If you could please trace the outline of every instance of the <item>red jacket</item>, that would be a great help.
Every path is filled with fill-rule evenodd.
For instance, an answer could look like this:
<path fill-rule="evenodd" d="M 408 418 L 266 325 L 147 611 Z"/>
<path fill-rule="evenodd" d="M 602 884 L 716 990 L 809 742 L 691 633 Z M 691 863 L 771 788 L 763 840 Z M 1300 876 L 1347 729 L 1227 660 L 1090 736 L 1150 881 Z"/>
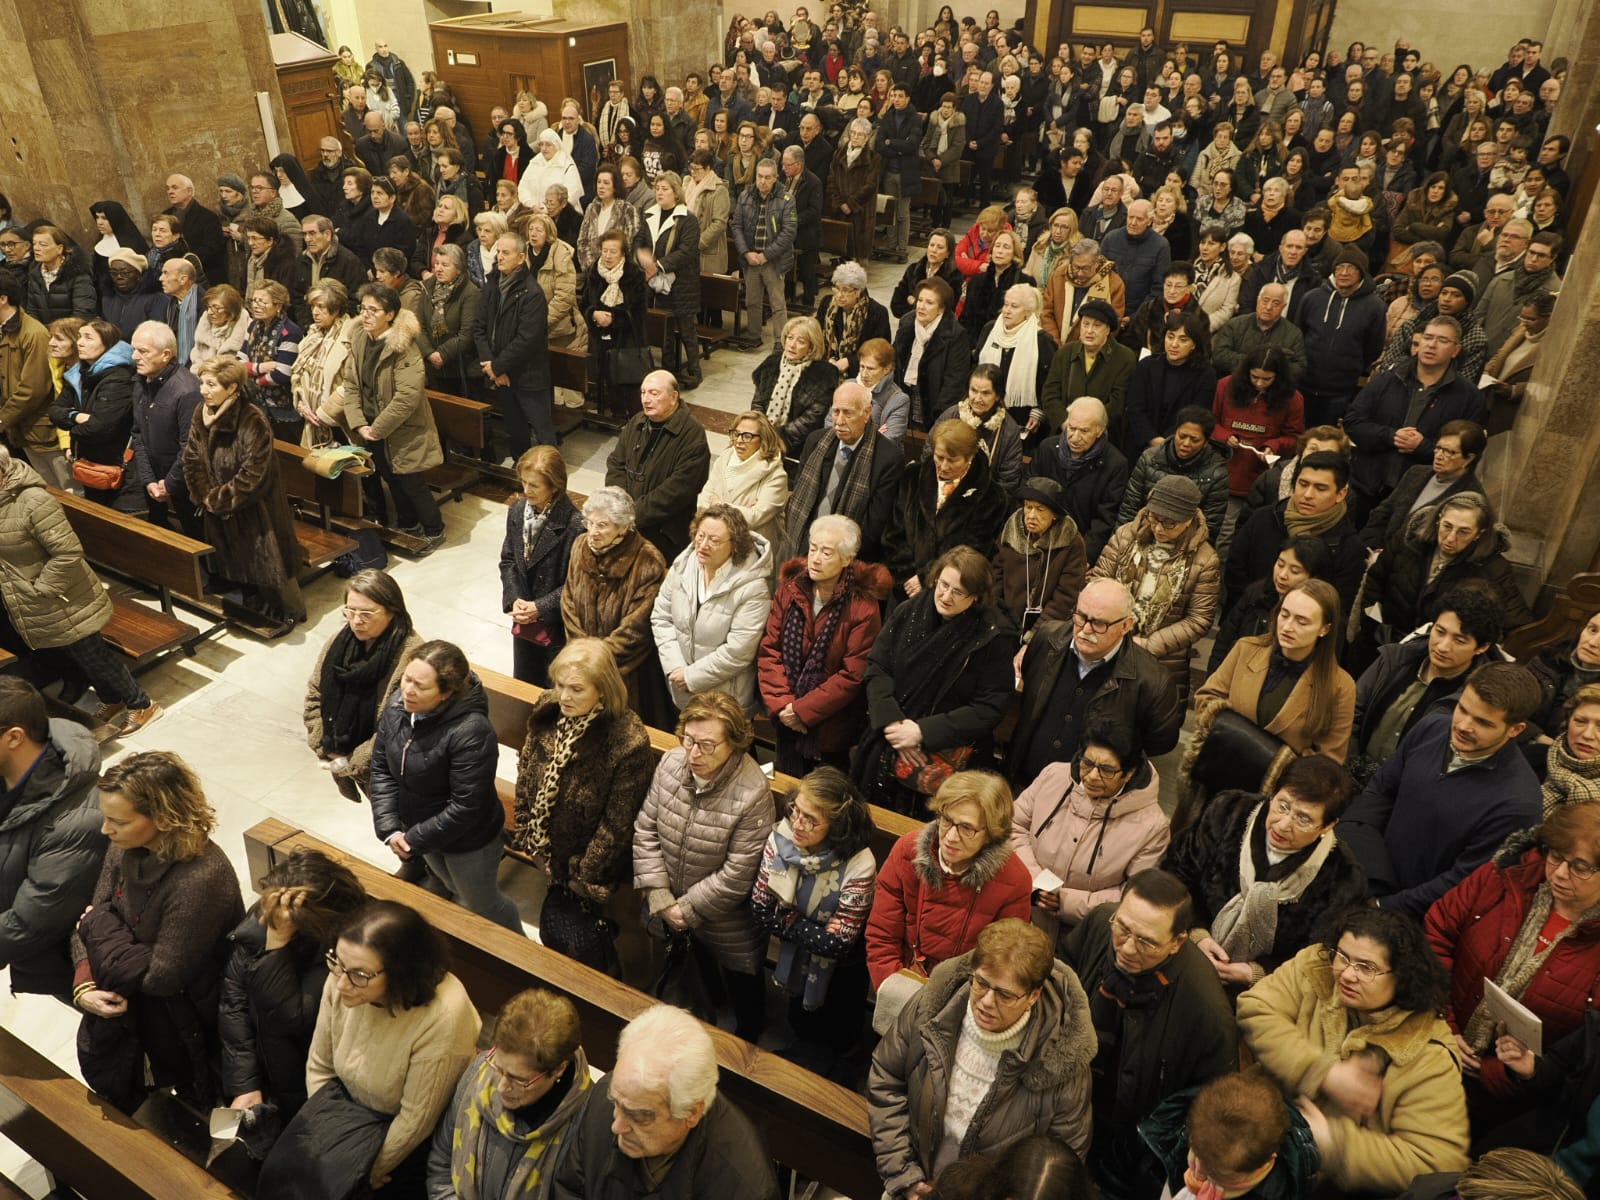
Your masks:
<path fill-rule="evenodd" d="M 867 717 L 864 683 L 869 653 L 882 628 L 881 606 L 892 590 L 892 578 L 886 567 L 857 561 L 845 569 L 853 574 L 848 607 L 839 620 L 825 658 L 823 682 L 802 697 L 795 697 L 785 665 L 782 638 L 785 615 L 794 606 L 805 615 L 804 649 L 809 652 L 827 609 L 815 614 L 812 607 L 813 586 L 806 572 L 806 559 L 795 557 L 780 567 L 779 586 L 770 610 L 757 661 L 759 690 L 764 707 L 775 722 L 781 710 L 793 702 L 797 716 L 816 733 L 820 753 L 834 753 L 850 749 L 858 741 Z"/>
<path fill-rule="evenodd" d="M 955 252 L 955 262 L 962 275 L 969 280 L 988 266 L 992 242 L 983 242 L 980 224 L 975 221 L 958 243 Z M 1011 230 L 1012 226 L 1008 222 L 1001 228 Z"/>
<path fill-rule="evenodd" d="M 1445 1015 L 1452 1029 L 1460 1034 L 1482 997 L 1484 977 L 1494 978 L 1505 961 L 1545 873 L 1544 854 L 1537 847 L 1508 862 L 1490 860 L 1437 900 L 1426 915 L 1427 937 L 1452 978 L 1450 1005 Z M 1519 999 L 1541 1019 L 1546 1048 L 1581 1026 L 1600 989 L 1600 922 L 1597 918 L 1575 929 L 1552 951 Z M 1499 1061 L 1485 1055 L 1480 1076 L 1485 1087 L 1500 1095 L 1513 1095 L 1517 1090 Z"/>
<path fill-rule="evenodd" d="M 984 848 L 963 877 L 946 875 L 938 861 L 938 822 L 932 822 L 899 838 L 882 866 L 867 929 L 867 957 L 873 989 L 898 970 L 918 959 L 924 972 L 975 947 L 978 935 L 991 922 L 1008 917 L 1031 919 L 1031 874 L 1014 853 L 1006 834 Z"/>
<path fill-rule="evenodd" d="M 1217 383 L 1213 411 L 1218 423 L 1212 438 L 1225 445 L 1233 435 L 1242 442 L 1284 457 L 1294 455 L 1298 437 L 1305 428 L 1303 396 L 1296 390 L 1281 411 L 1271 413 L 1263 401 L 1253 397 L 1251 403 L 1244 405 L 1235 404 L 1231 395 L 1232 376 L 1224 375 Z M 1245 497 L 1255 481 L 1267 468 L 1267 464 L 1258 456 L 1246 449 L 1237 449 L 1228 462 L 1231 496 Z"/>

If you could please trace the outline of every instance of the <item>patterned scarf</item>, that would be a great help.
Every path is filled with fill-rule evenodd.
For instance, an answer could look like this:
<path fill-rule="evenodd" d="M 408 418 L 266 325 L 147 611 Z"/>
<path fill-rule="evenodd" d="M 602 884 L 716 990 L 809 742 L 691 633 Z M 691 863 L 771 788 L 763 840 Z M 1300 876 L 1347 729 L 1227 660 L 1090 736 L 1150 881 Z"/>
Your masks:
<path fill-rule="evenodd" d="M 852 571 L 848 566 L 838 579 L 833 595 L 824 607 L 809 650 L 804 643 L 810 600 L 802 592 L 801 603 L 789 605 L 785 612 L 780 637 L 782 660 L 792 693 L 797 697 L 807 695 L 821 685 L 826 674 L 825 667 L 828 651 L 848 603 Z M 812 727 L 799 738 L 799 752 L 806 757 L 814 757 L 817 752 L 816 732 Z"/>
<path fill-rule="evenodd" d="M 551 505 L 541 511 L 536 509 L 531 502 L 523 500 L 523 546 L 522 550 L 524 562 L 531 562 L 537 540 L 551 513 Z"/>
<path fill-rule="evenodd" d="M 535 792 L 526 812 L 517 812 L 517 848 L 540 862 L 547 861 L 550 847 L 548 824 L 549 817 L 559 790 L 561 773 L 570 761 L 580 738 L 604 708 L 598 705 L 587 713 L 577 717 L 559 716 L 554 729 L 554 743 L 542 768 Z"/>
<path fill-rule="evenodd" d="M 1135 541 L 1121 567 L 1128 573 L 1119 575 L 1134 593 L 1134 613 L 1140 633 L 1146 638 L 1165 626 L 1173 601 L 1181 592 L 1190 561 L 1188 556 L 1178 553 L 1176 546 L 1166 545 L 1152 539 L 1148 544 Z"/>
<path fill-rule="evenodd" d="M 456 1112 L 452 1140 L 451 1170 L 453 1193 L 461 1200 L 482 1200 L 477 1177 L 477 1164 L 481 1163 L 491 1128 L 505 1140 L 526 1145 L 522 1159 L 511 1171 L 504 1196 L 537 1196 L 544 1190 L 548 1168 L 553 1168 L 569 1122 L 564 1122 L 546 1135 L 550 1123 L 518 1134 L 515 1116 L 504 1107 L 497 1073 L 486 1055 L 479 1064 L 468 1100 Z M 588 1065 L 580 1048 L 570 1068 L 572 1075 L 571 1089 L 581 1095 L 592 1086 Z M 570 1096 L 560 1107 L 570 1106 Z"/>
<path fill-rule="evenodd" d="M 782 820 L 772 834 L 773 864 L 768 876 L 768 886 L 779 899 L 791 904 L 806 919 L 826 926 L 839 907 L 843 892 L 845 861 L 835 850 L 824 848 L 814 852 L 803 851 L 795 845 L 789 819 Z M 782 939 L 774 975 L 776 982 L 791 994 L 801 995 L 804 1008 L 813 1012 L 823 1004 L 836 960 L 818 955 L 795 942 Z"/>
<path fill-rule="evenodd" d="M 1253 962 L 1271 949 L 1275 940 L 1280 905 L 1297 902 L 1316 877 L 1337 843 L 1332 829 L 1325 830 L 1303 861 L 1283 878 L 1276 881 L 1258 877 L 1252 841 L 1258 826 L 1264 824 L 1266 805 L 1264 801 L 1254 807 L 1245 825 L 1239 852 L 1239 891 L 1225 904 L 1212 921 L 1211 934 L 1234 962 Z"/>
<path fill-rule="evenodd" d="M 837 459 L 840 442 L 830 430 L 801 465 L 792 490 L 788 511 L 796 517 L 786 524 L 782 562 L 803 553 L 809 531 L 809 516 L 815 512 L 821 495 L 824 468 Z M 849 517 L 859 523 L 865 515 L 871 496 L 874 455 L 877 441 L 869 428 L 858 443 L 832 507 L 832 514 Z M 830 486 L 839 487 L 840 480 L 830 479 Z"/>
<path fill-rule="evenodd" d="M 1553 937 L 1548 944 L 1540 948 L 1540 934 L 1553 909 L 1553 896 L 1548 881 L 1541 882 L 1509 952 L 1496 975 L 1494 982 L 1514 998 L 1520 999 L 1530 982 L 1559 944 L 1586 923 L 1600 916 L 1600 904 L 1592 906 Z M 1474 1010 L 1462 1034 L 1470 1045 L 1482 1053 L 1493 1044 L 1496 1018 L 1485 997 Z"/>
<path fill-rule="evenodd" d="M 620 307 L 624 302 L 625 298 L 619 285 L 626 267 L 626 258 L 620 260 L 615 268 L 607 268 L 601 260 L 595 263 L 595 270 L 607 285 L 601 296 L 601 303 L 608 307 Z"/>
<path fill-rule="evenodd" d="M 767 416 L 772 425 L 781 430 L 788 420 L 794 387 L 809 363 L 804 360 L 793 362 L 784 354 L 779 360 L 777 375 L 767 407 Z"/>
<path fill-rule="evenodd" d="M 1322 514 L 1310 517 L 1301 516 L 1292 499 L 1285 510 L 1284 518 L 1288 534 L 1292 537 L 1319 537 L 1335 527 L 1344 519 L 1347 509 L 1347 500 L 1340 500 Z"/>
<path fill-rule="evenodd" d="M 1548 819 L 1558 807 L 1564 804 L 1600 802 L 1600 759 L 1580 759 L 1571 753 L 1564 732 L 1551 744 L 1547 758 L 1547 777 L 1543 787 L 1544 818 Z"/>
<path fill-rule="evenodd" d="M 852 356 L 859 351 L 861 335 L 868 306 L 866 297 L 862 295 L 852 307 L 844 308 L 836 303 L 831 305 L 824 330 L 826 355 L 829 359 Z"/>

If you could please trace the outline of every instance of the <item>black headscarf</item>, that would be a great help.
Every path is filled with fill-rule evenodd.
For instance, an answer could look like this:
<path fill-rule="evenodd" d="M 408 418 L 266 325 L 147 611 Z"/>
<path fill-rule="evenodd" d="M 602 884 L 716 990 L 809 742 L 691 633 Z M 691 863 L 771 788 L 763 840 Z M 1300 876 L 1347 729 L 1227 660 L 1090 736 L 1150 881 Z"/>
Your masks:
<path fill-rule="evenodd" d="M 90 205 L 91 217 L 105 216 L 111 226 L 113 234 L 121 247 L 131 249 L 142 256 L 148 255 L 149 246 L 148 240 L 133 221 L 122 204 L 112 200 L 101 200 Z M 96 234 L 95 242 L 100 239 Z"/>
<path fill-rule="evenodd" d="M 303 167 L 295 157 L 285 153 L 271 159 L 269 166 L 275 170 L 281 168 L 288 179 L 303 198 L 303 202 L 291 208 L 285 206 L 292 215 L 301 219 L 309 215 L 316 214 L 331 217 L 331 213 L 321 212 L 321 205 L 317 198 L 317 191 L 313 187 Z"/>

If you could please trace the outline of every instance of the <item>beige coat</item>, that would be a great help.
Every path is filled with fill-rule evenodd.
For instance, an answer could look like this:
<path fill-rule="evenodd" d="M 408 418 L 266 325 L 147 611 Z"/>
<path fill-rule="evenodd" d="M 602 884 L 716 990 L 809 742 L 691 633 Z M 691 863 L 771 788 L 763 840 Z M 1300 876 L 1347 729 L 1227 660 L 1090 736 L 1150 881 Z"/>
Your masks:
<path fill-rule="evenodd" d="M 1187 673 L 1192 647 L 1210 628 L 1216 613 L 1221 587 L 1221 562 L 1209 541 L 1205 516 L 1199 515 L 1160 573 L 1171 581 L 1173 595 L 1157 628 L 1138 630 L 1147 650 L 1171 670 Z M 1119 527 L 1109 539 L 1088 579 L 1113 578 L 1125 584 L 1137 599 L 1144 574 L 1147 554 L 1155 539 L 1147 508 L 1141 508 L 1134 520 Z"/>
<path fill-rule="evenodd" d="M 577 317 L 576 301 L 577 279 L 574 250 L 566 243 L 558 240 L 552 244 L 535 279 L 546 297 L 548 340 L 550 345 L 580 351 L 587 349 L 588 325 Z"/>
<path fill-rule="evenodd" d="M 728 247 L 730 198 L 727 186 L 722 178 L 713 174 L 711 184 L 696 197 L 694 212 L 700 228 L 701 272 L 724 274 L 729 270 Z"/>
<path fill-rule="evenodd" d="M 781 456 L 768 460 L 756 455 L 741 463 L 732 446 L 712 461 L 709 476 L 695 503 L 696 512 L 716 503 L 725 503 L 739 509 L 753 533 L 765 538 L 775 554 L 784 541 L 785 511 L 789 496 L 789 484 Z M 775 561 L 771 564 L 774 572 L 779 564 Z"/>
<path fill-rule="evenodd" d="M 350 317 L 337 324 L 326 334 L 312 323 L 301 338 L 299 352 L 291 372 L 291 389 L 296 408 L 303 414 L 318 414 L 321 421 L 331 418 L 342 425 L 344 418 L 344 372 L 353 336 L 360 327 L 358 318 Z M 313 427 L 308 424 L 308 434 Z"/>
<path fill-rule="evenodd" d="M 361 377 L 369 339 L 364 329 L 356 329 L 344 369 L 344 419 L 351 430 L 370 425 L 376 440 L 383 441 L 394 471 L 398 474 L 418 473 L 443 463 L 443 453 L 426 395 L 425 368 L 416 341 L 419 328 L 414 316 L 403 309 L 385 334 L 369 396 L 362 396 Z"/>
<path fill-rule="evenodd" d="M 33 650 L 53 649 L 75 643 L 102 629 L 112 616 L 112 601 L 85 560 L 80 542 L 70 526 L 61 504 L 47 491 L 44 479 L 26 462 L 15 460 L 0 487 L 0 596 L 10 620 L 24 642 Z"/>
<path fill-rule="evenodd" d="M 1336 704 L 1333 726 L 1315 739 L 1307 735 L 1305 723 L 1310 693 L 1309 672 L 1298 681 L 1275 718 L 1263 728 L 1290 746 L 1297 755 L 1322 753 L 1342 763 L 1346 760 L 1353 723 L 1355 684 L 1342 668 L 1335 675 Z M 1237 642 L 1219 667 L 1194 694 L 1197 713 L 1208 706 L 1225 705 L 1252 722 L 1256 721 L 1258 700 L 1269 669 L 1272 647 L 1251 637 Z"/>

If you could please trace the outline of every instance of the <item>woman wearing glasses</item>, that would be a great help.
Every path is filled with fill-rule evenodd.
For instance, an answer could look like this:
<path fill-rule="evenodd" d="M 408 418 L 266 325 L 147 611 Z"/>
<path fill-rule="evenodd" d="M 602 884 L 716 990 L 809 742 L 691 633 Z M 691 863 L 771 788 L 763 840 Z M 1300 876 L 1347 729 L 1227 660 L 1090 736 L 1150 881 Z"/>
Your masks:
<path fill-rule="evenodd" d="M 762 972 L 767 939 L 753 921 L 750 899 L 773 820 L 773 801 L 768 779 L 747 751 L 755 735 L 744 705 L 726 691 L 711 691 L 689 697 L 676 724 L 682 747 L 663 754 L 634 827 L 633 850 L 634 888 L 645 896 L 649 931 L 672 942 L 686 938 L 702 973 L 720 972 L 733 1005 L 736 1035 L 755 1043 L 765 1025 L 765 999 Z"/>
<path fill-rule="evenodd" d="M 1435 902 L 1425 919 L 1428 939 L 1451 976 L 1450 998 L 1443 1015 L 1455 1033 L 1475 1129 L 1487 1129 L 1513 1118 L 1526 1102 L 1504 1058 L 1519 1060 L 1525 1048 L 1509 1035 L 1497 1038 L 1497 1015 L 1485 1002 L 1486 980 L 1491 980 L 1541 1018 L 1545 1048 L 1582 1027 L 1600 972 L 1600 805 L 1567 803 L 1553 810 L 1538 829 L 1512 835 L 1492 858 Z"/>
<path fill-rule="evenodd" d="M 1325 941 L 1305 948 L 1238 998 L 1239 1033 L 1259 1063 L 1294 1099 L 1309 1124 L 1321 1155 L 1324 1180 L 1343 1193 L 1397 1195 L 1419 1174 L 1462 1170 L 1468 1163 L 1469 1123 L 1452 1030 L 1437 1013 L 1446 1005 L 1451 985 L 1418 923 L 1399 912 L 1364 906 L 1346 910 L 1332 925 Z"/>
<path fill-rule="evenodd" d="M 1099 1047 L 1087 997 L 1072 970 L 1054 957 L 1049 936 L 1019 919 L 1001 919 L 982 929 L 973 950 L 939 965 L 911 1004 L 907 1005 L 875 1050 L 867 1101 L 874 1154 L 888 1197 L 926 1197 L 942 1169 L 959 1159 L 1004 1149 L 1032 1134 L 1047 1133 L 1083 1156 L 1090 1142 L 1091 1063 Z"/>
<path fill-rule="evenodd" d="M 1075 761 L 1051 763 L 1016 799 L 1010 833 L 1012 848 L 1034 881 L 1047 871 L 1056 877 L 1052 887 L 1036 883 L 1032 892 L 1033 921 L 1055 941 L 1098 905 L 1117 899 L 1127 877 L 1159 864 L 1169 842 L 1169 822 L 1159 804 L 1159 777 L 1127 726 L 1100 717 L 1088 721 Z"/>
<path fill-rule="evenodd" d="M 1327 915 L 1366 901 L 1367 888 L 1364 874 L 1347 847 L 1334 836 L 1334 829 L 1354 794 L 1353 782 L 1342 766 L 1319 754 L 1295 759 L 1284 770 L 1271 797 L 1250 791 L 1226 790 L 1208 800 L 1197 823 L 1174 840 L 1161 866 L 1187 884 L 1194 900 L 1196 927 L 1190 931 L 1191 940 L 1210 960 L 1225 987 L 1248 988 L 1310 943 Z"/>
<path fill-rule="evenodd" d="M 309 679 L 303 714 L 310 745 L 342 795 L 355 803 L 370 792 L 369 771 L 377 725 L 383 710 L 399 686 L 401 671 L 423 641 L 414 629 L 400 587 L 385 570 L 369 569 L 357 573 L 347 582 L 343 610 L 345 624 L 326 644 Z"/>
<path fill-rule="evenodd" d="M 323 989 L 306 1070 L 308 1099 L 268 1155 L 254 1193 L 258 1200 L 341 1200 L 368 1195 L 423 1196 L 432 1135 L 476 1049 L 482 1021 L 461 983 L 448 969 L 448 948 L 442 936 L 411 908 L 391 901 L 373 901 L 344 923 L 324 960 L 330 975 Z"/>
<path fill-rule="evenodd" d="M 721 503 L 736 507 L 745 517 L 751 533 L 765 538 L 775 555 L 784 538 L 784 512 L 789 496 L 789 485 L 783 462 L 783 442 L 765 412 L 752 410 L 739 416 L 729 436 L 729 448 L 712 461 L 708 478 L 695 503 L 697 512 Z"/>

